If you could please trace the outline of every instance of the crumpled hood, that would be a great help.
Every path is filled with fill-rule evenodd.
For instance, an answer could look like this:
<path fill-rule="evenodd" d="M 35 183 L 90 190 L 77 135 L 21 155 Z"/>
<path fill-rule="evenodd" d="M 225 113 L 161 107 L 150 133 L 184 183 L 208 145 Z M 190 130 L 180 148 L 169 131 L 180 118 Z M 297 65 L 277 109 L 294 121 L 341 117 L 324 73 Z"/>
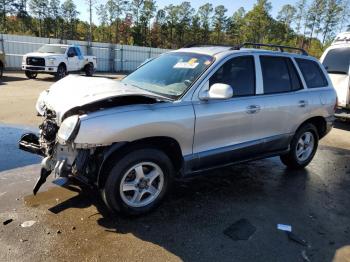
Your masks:
<path fill-rule="evenodd" d="M 55 83 L 47 90 L 41 93 L 37 102 L 37 109 L 39 113 L 43 106 L 49 109 L 54 110 L 59 121 L 68 110 L 95 102 L 104 100 L 109 98 L 134 95 L 138 95 L 156 98 L 161 98 L 152 93 L 140 89 L 131 85 L 125 84 L 117 80 L 113 80 L 105 78 L 93 77 L 94 78 L 82 76 L 70 75 Z"/>

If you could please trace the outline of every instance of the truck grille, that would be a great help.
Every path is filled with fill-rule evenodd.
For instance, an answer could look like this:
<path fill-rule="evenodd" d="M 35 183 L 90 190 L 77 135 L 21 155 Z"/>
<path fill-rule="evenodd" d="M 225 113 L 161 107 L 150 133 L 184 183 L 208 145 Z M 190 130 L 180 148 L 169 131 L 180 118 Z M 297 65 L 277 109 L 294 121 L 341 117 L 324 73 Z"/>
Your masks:
<path fill-rule="evenodd" d="M 32 57 L 27 57 L 26 61 L 27 65 L 40 66 L 45 66 L 45 60 L 44 58 Z"/>

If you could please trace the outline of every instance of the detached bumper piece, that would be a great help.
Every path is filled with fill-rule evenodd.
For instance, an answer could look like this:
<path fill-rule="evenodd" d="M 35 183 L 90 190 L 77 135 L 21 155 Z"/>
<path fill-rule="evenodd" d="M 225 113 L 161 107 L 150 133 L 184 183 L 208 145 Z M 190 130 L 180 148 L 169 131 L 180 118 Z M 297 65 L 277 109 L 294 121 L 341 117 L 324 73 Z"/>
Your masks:
<path fill-rule="evenodd" d="M 41 168 L 41 171 L 40 176 L 35 185 L 33 189 L 33 194 L 36 195 L 36 194 L 39 190 L 41 186 L 45 183 L 47 178 L 51 173 L 52 172 L 44 168 Z"/>
<path fill-rule="evenodd" d="M 28 152 L 42 156 L 46 156 L 45 155 L 40 145 L 38 136 L 32 133 L 28 133 L 23 135 L 19 141 L 19 149 Z"/>

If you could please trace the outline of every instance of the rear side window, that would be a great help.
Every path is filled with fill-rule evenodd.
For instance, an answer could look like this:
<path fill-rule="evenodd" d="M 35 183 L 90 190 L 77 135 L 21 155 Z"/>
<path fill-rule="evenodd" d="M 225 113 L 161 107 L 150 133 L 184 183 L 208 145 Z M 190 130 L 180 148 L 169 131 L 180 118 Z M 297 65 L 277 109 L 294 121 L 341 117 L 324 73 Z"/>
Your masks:
<path fill-rule="evenodd" d="M 348 74 L 349 70 L 350 62 L 350 48 L 348 47 L 346 48 L 337 48 L 329 50 L 324 59 L 323 64 L 326 69 L 328 73 L 335 74 Z"/>
<path fill-rule="evenodd" d="M 210 86 L 216 83 L 222 83 L 230 85 L 233 89 L 233 96 L 244 96 L 255 95 L 255 71 L 254 56 L 239 56 L 231 59 L 221 66 L 212 76 L 209 81 Z"/>
<path fill-rule="evenodd" d="M 308 88 L 313 88 L 324 87 L 328 85 L 328 83 L 321 69 L 318 64 L 314 61 L 305 59 L 297 58 L 296 61 L 301 71 L 306 83 Z"/>
<path fill-rule="evenodd" d="M 285 57 L 271 56 L 260 56 L 261 65 L 263 77 L 264 91 L 265 94 L 270 94 L 288 92 L 298 90 L 302 88 L 301 82 L 294 66 L 292 62 L 289 58 Z"/>

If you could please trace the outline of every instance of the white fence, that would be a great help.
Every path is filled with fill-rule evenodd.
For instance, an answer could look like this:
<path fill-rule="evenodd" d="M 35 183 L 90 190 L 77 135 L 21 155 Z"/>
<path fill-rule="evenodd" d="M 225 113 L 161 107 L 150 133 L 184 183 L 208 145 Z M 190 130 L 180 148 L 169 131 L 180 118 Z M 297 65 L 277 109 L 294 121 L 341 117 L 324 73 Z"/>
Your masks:
<path fill-rule="evenodd" d="M 155 57 L 170 50 L 166 49 L 154 48 L 115 44 L 92 42 L 91 47 L 88 47 L 88 42 L 71 40 L 64 40 L 49 38 L 43 38 L 27 36 L 0 34 L 0 50 L 4 50 L 7 67 L 9 69 L 20 69 L 21 67 L 22 56 L 27 53 L 36 51 L 41 45 L 51 43 L 74 44 L 79 45 L 83 49 L 84 55 L 88 53 L 97 57 L 98 71 L 131 71 L 133 70 L 144 61 L 149 58 Z"/>

